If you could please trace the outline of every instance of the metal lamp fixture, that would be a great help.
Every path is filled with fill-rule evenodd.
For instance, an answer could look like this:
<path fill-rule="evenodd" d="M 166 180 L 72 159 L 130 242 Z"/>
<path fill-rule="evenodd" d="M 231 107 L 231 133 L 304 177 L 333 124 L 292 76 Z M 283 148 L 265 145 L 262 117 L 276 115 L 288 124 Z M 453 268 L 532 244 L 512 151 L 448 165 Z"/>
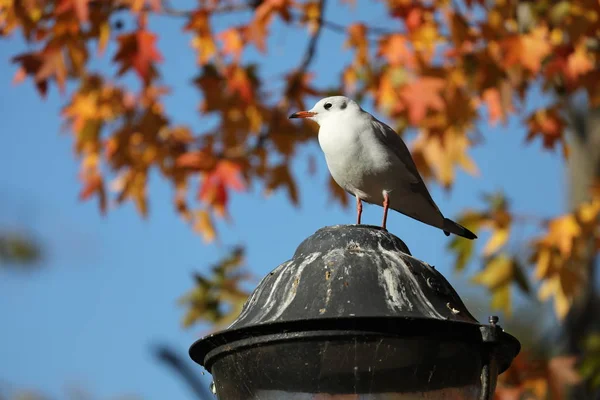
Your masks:
<path fill-rule="evenodd" d="M 321 229 L 301 243 L 291 260 L 285 262 L 265 276 L 246 303 L 240 315 L 226 330 L 212 334 L 194 343 L 189 350 L 191 358 L 206 368 L 213 376 L 217 397 L 221 400 L 310 400 L 492 399 L 498 374 L 507 369 L 521 348 L 518 340 L 502 330 L 496 317 L 490 317 L 490 324 L 480 324 L 469 312 L 453 288 L 435 268 L 411 256 L 407 247 L 399 238 L 378 227 L 366 225 L 341 225 Z"/>

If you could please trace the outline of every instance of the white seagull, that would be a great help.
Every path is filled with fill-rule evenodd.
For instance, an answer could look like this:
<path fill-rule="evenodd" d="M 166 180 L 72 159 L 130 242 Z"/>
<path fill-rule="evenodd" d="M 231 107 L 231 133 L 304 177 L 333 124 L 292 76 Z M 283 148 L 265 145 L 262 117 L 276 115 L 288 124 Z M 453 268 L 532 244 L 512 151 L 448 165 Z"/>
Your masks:
<path fill-rule="evenodd" d="M 362 201 L 383 206 L 384 210 L 383 215 L 382 228 L 386 228 L 387 213 L 390 208 L 426 224 L 442 229 L 447 236 L 451 233 L 470 239 L 478 238 L 474 233 L 452 220 L 445 218 L 433 200 L 419 172 L 405 143 L 394 130 L 365 111 L 353 100 L 343 96 L 334 96 L 321 99 L 311 110 L 295 112 L 288 118 L 305 118 L 315 121 L 320 127 L 318 135 L 319 144 L 325 155 L 327 166 L 335 182 L 357 199 L 357 224 L 361 224 Z"/>

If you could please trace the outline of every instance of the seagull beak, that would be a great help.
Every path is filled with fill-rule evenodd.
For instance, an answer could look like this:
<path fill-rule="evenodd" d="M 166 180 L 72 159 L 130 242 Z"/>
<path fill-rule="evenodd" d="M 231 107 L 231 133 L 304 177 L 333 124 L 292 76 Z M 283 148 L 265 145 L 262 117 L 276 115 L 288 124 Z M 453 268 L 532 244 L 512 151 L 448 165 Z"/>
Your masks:
<path fill-rule="evenodd" d="M 310 111 L 309 111 L 301 111 L 294 113 L 289 116 L 290 119 L 297 118 L 309 118 L 314 116 L 318 113 Z"/>

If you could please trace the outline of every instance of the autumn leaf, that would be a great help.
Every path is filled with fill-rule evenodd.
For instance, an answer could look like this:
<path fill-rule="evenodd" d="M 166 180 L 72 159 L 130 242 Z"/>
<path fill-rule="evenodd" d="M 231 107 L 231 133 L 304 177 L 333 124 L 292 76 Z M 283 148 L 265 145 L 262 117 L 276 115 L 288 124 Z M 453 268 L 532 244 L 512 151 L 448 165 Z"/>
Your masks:
<path fill-rule="evenodd" d="M 505 53 L 502 62 L 506 67 L 520 66 L 524 67 L 533 73 L 538 73 L 541 69 L 542 63 L 546 57 L 550 55 L 552 48 L 550 41 L 548 28 L 544 26 L 538 26 L 529 33 L 522 35 L 515 35 L 504 39 L 501 44 Z"/>
<path fill-rule="evenodd" d="M 197 51 L 197 61 L 199 65 L 203 65 L 210 61 L 214 57 L 217 52 L 217 46 L 212 35 L 210 23 L 210 13 L 206 10 L 202 9 L 193 13 L 184 29 L 187 31 L 193 32 L 194 36 L 191 42 L 192 47 Z"/>
<path fill-rule="evenodd" d="M 472 278 L 472 282 L 482 285 L 488 288 L 492 295 L 491 308 L 504 311 L 507 315 L 511 315 L 512 304 L 510 287 L 514 281 L 523 281 L 524 275 L 522 271 L 522 267 L 517 260 L 505 254 L 500 254 L 488 259 L 485 263 L 484 269 Z"/>
<path fill-rule="evenodd" d="M 60 0 L 56 7 L 56 13 L 59 15 L 68 12 L 73 11 L 77 17 L 78 21 L 82 23 L 88 22 L 89 18 L 89 4 L 90 0 Z"/>
<path fill-rule="evenodd" d="M 475 247 L 475 241 L 458 236 L 454 236 L 447 248 L 456 254 L 454 271 L 459 271 L 463 270 L 473 255 Z M 480 228 L 485 221 L 486 217 L 483 213 L 472 211 L 467 211 L 457 219 L 458 223 L 475 233 L 477 233 Z"/>
<path fill-rule="evenodd" d="M 454 170 L 456 166 L 460 166 L 464 170 L 472 175 L 478 175 L 478 170 L 475 164 L 466 152 L 470 148 L 470 143 L 465 133 L 453 129 L 449 129 L 440 137 L 436 135 L 430 135 L 422 130 L 412 143 L 412 147 L 411 151 L 420 171 L 431 171 L 442 185 L 446 187 L 450 187 L 454 180 Z"/>
<path fill-rule="evenodd" d="M 185 306 L 187 310 L 183 318 L 183 326 L 188 327 L 200 321 L 206 321 L 212 324 L 212 329 L 217 329 L 231 323 L 239 314 L 243 305 L 249 294 L 239 286 L 251 277 L 242 270 L 244 260 L 244 248 L 236 247 L 228 255 L 211 267 L 207 275 L 195 274 L 194 278 L 195 282 L 194 288 L 181 297 L 178 301 L 179 304 Z"/>
<path fill-rule="evenodd" d="M 198 192 L 198 199 L 211 206 L 223 217 L 226 213 L 226 209 L 229 197 L 228 190 L 240 191 L 245 190 L 245 185 L 240 176 L 240 168 L 238 164 L 225 160 L 220 160 L 213 170 L 205 174 L 202 183 Z"/>
<path fill-rule="evenodd" d="M 176 158 L 175 164 L 177 167 L 184 168 L 188 168 L 192 170 L 199 171 L 206 171 L 215 168 L 217 161 L 214 155 L 211 151 L 206 150 L 204 151 L 198 151 L 185 153 Z"/>
<path fill-rule="evenodd" d="M 573 53 L 568 56 L 567 61 L 567 75 L 571 80 L 575 80 L 593 70 L 595 66 L 594 58 L 588 51 L 586 44 L 583 41 L 578 44 Z"/>
<path fill-rule="evenodd" d="M 404 86 L 400 91 L 400 97 L 408 111 L 408 115 L 410 123 L 416 125 L 423 120 L 428 110 L 441 111 L 445 108 L 445 104 L 441 94 L 442 89 L 446 86 L 443 79 L 432 77 L 422 77 Z"/>
<path fill-rule="evenodd" d="M 390 65 L 402 65 L 411 68 L 415 68 L 415 59 L 411 44 L 408 38 L 400 34 L 392 34 L 394 35 L 384 36 L 379 43 L 379 55 L 384 57 Z"/>
<path fill-rule="evenodd" d="M 281 164 L 269 170 L 269 176 L 266 182 L 265 195 L 270 195 L 275 190 L 282 186 L 286 189 L 290 200 L 294 205 L 298 205 L 299 201 L 298 192 L 296 185 L 287 165 L 285 164 Z"/>
<path fill-rule="evenodd" d="M 223 43 L 222 48 L 223 54 L 232 56 L 235 62 L 239 62 L 241 55 L 246 44 L 246 40 L 244 36 L 244 28 L 234 27 L 225 30 L 219 33 L 216 37 Z"/>
<path fill-rule="evenodd" d="M 564 138 L 565 121 L 560 115 L 557 106 L 546 109 L 541 109 L 535 112 L 527 121 L 529 132 L 526 140 L 529 141 L 533 140 L 536 136 L 540 136 L 542 139 L 544 148 L 553 149 L 557 143 L 562 144 L 563 152 L 566 158 L 568 151 L 567 144 Z"/>
<path fill-rule="evenodd" d="M 315 34 L 319 25 L 319 21 L 321 17 L 321 9 L 319 1 L 310 1 L 301 5 L 302 9 L 302 14 L 301 21 L 308 26 L 309 31 L 311 35 Z"/>
<path fill-rule="evenodd" d="M 352 24 L 347 29 L 348 36 L 346 41 L 344 45 L 347 48 L 353 48 L 356 52 L 354 62 L 355 67 L 365 66 L 368 62 L 369 56 L 369 48 L 367 40 L 367 29 L 365 25 L 360 23 Z"/>
<path fill-rule="evenodd" d="M 483 93 L 482 97 L 488 109 L 489 117 L 489 123 L 494 124 L 500 120 L 506 122 L 508 113 L 513 111 L 510 88 L 508 84 L 504 82 L 500 89 L 495 87 L 486 89 Z"/>
<path fill-rule="evenodd" d="M 67 76 L 67 69 L 63 53 L 59 48 L 49 47 L 40 52 L 23 54 L 13 57 L 12 61 L 21 65 L 14 78 L 15 83 L 20 82 L 26 76 L 30 74 L 33 78 L 41 95 L 45 95 L 47 90 L 48 81 L 53 78 L 56 82 L 61 92 L 64 92 Z"/>
<path fill-rule="evenodd" d="M 119 47 L 117 53 L 112 60 L 121 64 L 118 74 L 122 75 L 130 69 L 133 68 L 146 85 L 157 75 L 154 64 L 163 60 L 162 56 L 156 47 L 157 36 L 154 34 L 144 29 L 140 29 L 134 33 L 120 35 L 117 39 L 119 43 Z"/>
<path fill-rule="evenodd" d="M 195 213 L 193 229 L 197 232 L 201 234 L 205 242 L 209 243 L 213 241 L 216 237 L 216 233 L 213 222 L 211 218 L 210 213 L 206 210 L 200 210 Z"/>

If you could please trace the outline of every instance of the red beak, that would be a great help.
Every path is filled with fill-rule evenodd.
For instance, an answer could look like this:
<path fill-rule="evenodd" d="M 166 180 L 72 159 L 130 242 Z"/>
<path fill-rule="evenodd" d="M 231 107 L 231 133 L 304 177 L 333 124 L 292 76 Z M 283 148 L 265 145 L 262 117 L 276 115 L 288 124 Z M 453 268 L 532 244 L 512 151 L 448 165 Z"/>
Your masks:
<path fill-rule="evenodd" d="M 306 111 L 301 111 L 294 113 L 289 116 L 290 119 L 295 118 L 306 118 L 311 117 L 317 114 L 316 112 Z"/>

